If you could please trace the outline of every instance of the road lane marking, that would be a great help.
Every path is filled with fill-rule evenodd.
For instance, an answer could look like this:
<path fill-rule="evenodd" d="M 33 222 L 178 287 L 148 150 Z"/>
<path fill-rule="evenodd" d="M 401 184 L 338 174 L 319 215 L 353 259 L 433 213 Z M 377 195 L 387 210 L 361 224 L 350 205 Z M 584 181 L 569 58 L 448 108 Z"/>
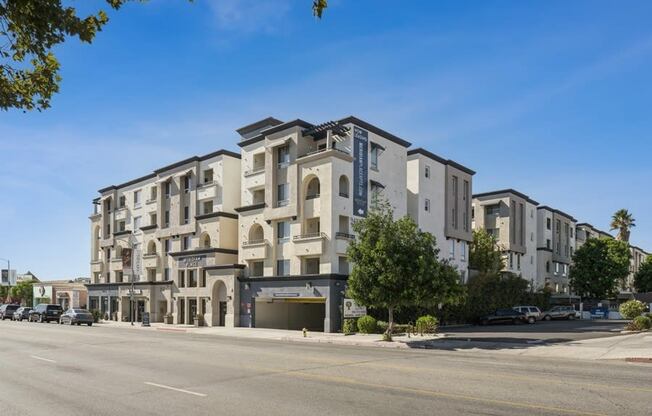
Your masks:
<path fill-rule="evenodd" d="M 275 375 L 286 375 L 304 379 L 359 386 L 387 390 L 387 389 L 402 392 L 434 397 L 493 404 L 519 408 L 541 410 L 558 414 L 565 414 L 581 416 L 607 416 L 606 414 L 580 411 L 555 407 L 550 406 L 504 400 L 483 398 L 461 394 L 443 392 L 418 388 L 387 385 L 368 382 L 337 376 L 331 376 L 309 373 L 298 371 L 281 371 L 259 368 L 260 372 L 266 370 Z"/>
<path fill-rule="evenodd" d="M 144 384 L 152 386 L 170 390 L 188 394 L 193 395 L 200 397 L 205 397 L 208 395 L 200 393 L 182 389 L 177 388 L 170 386 L 155 383 L 149 382 L 144 382 Z"/>
<path fill-rule="evenodd" d="M 51 363 L 56 363 L 56 361 L 49 359 L 37 356 L 31 355 L 30 357 L 34 359 L 43 361 Z"/>

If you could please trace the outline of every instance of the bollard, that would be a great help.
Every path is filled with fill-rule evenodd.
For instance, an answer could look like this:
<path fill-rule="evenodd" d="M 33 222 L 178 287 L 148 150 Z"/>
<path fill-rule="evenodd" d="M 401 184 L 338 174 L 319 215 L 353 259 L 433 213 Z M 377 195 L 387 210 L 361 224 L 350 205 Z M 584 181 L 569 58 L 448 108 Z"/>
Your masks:
<path fill-rule="evenodd" d="M 304 327 L 302 331 L 303 333 L 303 337 L 306 338 L 307 336 L 307 329 L 305 328 Z"/>

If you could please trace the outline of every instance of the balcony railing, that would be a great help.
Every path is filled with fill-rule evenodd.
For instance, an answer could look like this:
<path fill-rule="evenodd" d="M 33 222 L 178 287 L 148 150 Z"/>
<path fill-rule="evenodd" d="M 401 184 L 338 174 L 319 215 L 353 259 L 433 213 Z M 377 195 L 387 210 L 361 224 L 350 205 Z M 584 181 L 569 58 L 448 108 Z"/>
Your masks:
<path fill-rule="evenodd" d="M 255 239 L 253 240 L 249 240 L 242 243 L 242 247 L 256 246 L 268 244 L 268 241 L 265 239 Z"/>
<path fill-rule="evenodd" d="M 349 198 L 349 194 L 345 192 L 339 192 L 339 196 L 345 198 Z"/>
<path fill-rule="evenodd" d="M 265 167 L 263 166 L 261 167 L 255 167 L 252 169 L 245 171 L 244 174 L 245 177 L 254 175 L 265 171 Z"/>
<path fill-rule="evenodd" d="M 306 196 L 306 200 L 317 199 L 320 197 L 320 194 L 318 193 L 314 194 L 310 194 Z"/>
<path fill-rule="evenodd" d="M 351 240 L 355 239 L 355 235 L 344 232 L 336 232 L 335 234 L 336 238 L 350 239 Z"/>
<path fill-rule="evenodd" d="M 326 234 L 322 232 L 317 232 L 319 233 L 310 233 L 298 235 L 293 236 L 293 241 L 298 241 L 312 239 L 325 238 Z"/>

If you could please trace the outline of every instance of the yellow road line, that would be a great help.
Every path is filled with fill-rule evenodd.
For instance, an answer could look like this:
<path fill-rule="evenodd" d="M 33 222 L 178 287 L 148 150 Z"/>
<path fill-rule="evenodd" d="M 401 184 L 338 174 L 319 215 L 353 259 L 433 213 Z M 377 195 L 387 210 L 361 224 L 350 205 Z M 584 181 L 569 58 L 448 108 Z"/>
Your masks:
<path fill-rule="evenodd" d="M 299 371 L 281 371 L 272 369 L 256 368 L 261 371 L 266 371 L 274 375 L 281 375 L 313 380 L 321 381 L 380 389 L 388 389 L 400 392 L 410 393 L 425 396 L 444 398 L 500 405 L 504 406 L 540 410 L 551 412 L 558 414 L 566 414 L 582 416 L 607 416 L 606 414 L 580 411 L 549 406 L 504 400 L 484 398 L 460 394 L 443 392 L 418 388 L 387 385 L 361 381 L 353 379 L 335 376 L 330 376 Z"/>

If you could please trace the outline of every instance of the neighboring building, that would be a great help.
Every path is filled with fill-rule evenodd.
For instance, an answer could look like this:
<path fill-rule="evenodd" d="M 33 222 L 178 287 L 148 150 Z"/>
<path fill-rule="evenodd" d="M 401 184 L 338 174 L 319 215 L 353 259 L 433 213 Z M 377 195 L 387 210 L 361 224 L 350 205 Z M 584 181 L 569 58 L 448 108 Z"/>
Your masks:
<path fill-rule="evenodd" d="M 506 189 L 478 194 L 473 195 L 473 229 L 484 229 L 495 237 L 498 245 L 503 254 L 504 271 L 513 273 L 528 281 L 532 289 L 540 289 L 545 285 L 545 281 L 539 278 L 537 258 L 538 258 L 537 241 L 537 202 L 526 195 L 513 189 Z"/>
<path fill-rule="evenodd" d="M 587 223 L 578 223 L 576 227 L 576 248 L 578 249 L 585 243 L 587 239 L 592 238 L 613 238 L 612 235 L 604 231 L 600 230 L 592 225 Z"/>
<path fill-rule="evenodd" d="M 237 280 L 241 267 L 237 264 L 237 215 L 233 209 L 238 206 L 240 187 L 240 155 L 229 151 L 220 150 L 204 156 L 195 156 L 159 169 L 148 175 L 116 186 L 111 186 L 98 190 L 101 196 L 94 200 L 95 212 L 90 216 L 92 240 L 91 251 L 91 283 L 87 285 L 89 292 L 89 308 L 99 310 L 112 319 L 130 320 L 130 296 L 134 295 L 136 306 L 134 319 L 141 320 L 143 312 L 149 312 L 151 322 L 162 322 L 167 314 L 171 314 L 175 323 L 192 324 L 195 316 L 199 316 L 210 325 L 236 326 L 238 317 L 236 313 L 239 291 Z M 133 263 L 142 265 L 140 275 L 134 277 L 134 292 L 130 291 L 132 276 L 128 270 L 123 269 L 122 250 L 130 247 L 134 249 Z"/>
<path fill-rule="evenodd" d="M 625 280 L 622 284 L 620 289 L 623 294 L 636 292 L 634 285 L 634 277 L 642 265 L 650 254 L 644 250 L 636 246 L 630 245 L 630 254 L 631 252 L 629 274 Z"/>
<path fill-rule="evenodd" d="M 538 276 L 539 282 L 552 291 L 553 296 L 567 298 L 572 296 L 569 284 L 569 271 L 576 244 L 575 230 L 577 221 L 570 215 L 548 206 L 538 206 L 537 211 L 537 250 Z"/>
<path fill-rule="evenodd" d="M 437 244 L 440 251 L 440 258 L 449 260 L 458 269 L 462 282 L 467 281 L 468 267 L 469 246 L 473 239 L 472 234 L 471 212 L 472 178 L 475 172 L 449 159 L 445 159 L 421 148 L 408 150 L 407 169 L 407 205 L 408 213 L 415 221 L 421 230 L 432 233 L 436 238 Z"/>
<path fill-rule="evenodd" d="M 32 288 L 33 292 L 33 306 L 43 303 L 53 303 L 61 305 L 64 310 L 71 308 L 87 308 L 88 300 L 88 292 L 84 283 L 73 280 L 59 280 L 55 281 L 48 281 L 35 283 Z"/>
<path fill-rule="evenodd" d="M 377 194 L 389 202 L 397 218 L 407 215 L 406 167 L 408 142 L 354 117 L 315 126 L 300 119 L 286 123 L 270 118 L 239 129 L 242 139 L 238 144 L 242 150 L 242 183 L 239 234 L 240 244 L 239 261 L 246 266 L 241 295 L 242 304 L 240 322 L 244 326 L 323 330 L 329 332 L 339 330 L 341 323 L 340 311 L 350 267 L 345 253 L 352 238 L 351 222 L 355 216 L 365 216 L 373 196 Z"/>
<path fill-rule="evenodd" d="M 30 271 L 26 272 L 28 273 L 17 275 L 16 283 L 24 282 L 28 282 L 37 283 L 41 281 Z"/>

